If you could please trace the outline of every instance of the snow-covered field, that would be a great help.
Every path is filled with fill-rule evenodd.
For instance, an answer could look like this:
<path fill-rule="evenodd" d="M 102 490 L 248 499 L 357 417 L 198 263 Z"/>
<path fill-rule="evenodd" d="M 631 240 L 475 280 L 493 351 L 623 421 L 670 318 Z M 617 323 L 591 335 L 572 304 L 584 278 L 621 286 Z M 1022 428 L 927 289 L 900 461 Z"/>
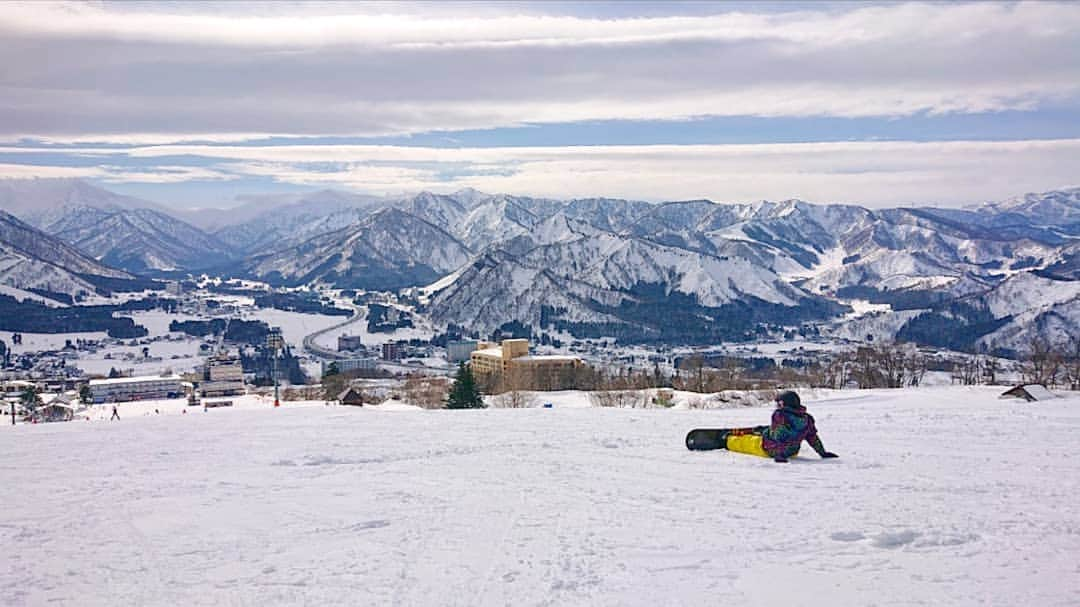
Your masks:
<path fill-rule="evenodd" d="M 331 349 L 337 349 L 337 338 L 344 335 L 359 336 L 362 343 L 368 346 L 377 346 L 387 342 L 417 339 L 430 340 L 437 332 L 425 323 L 422 318 L 415 318 L 421 326 L 397 329 L 389 332 L 370 333 L 367 329 L 366 312 L 354 322 L 347 325 L 322 334 L 315 340 L 317 345 Z"/>
<path fill-rule="evenodd" d="M 726 452 L 688 452 L 682 438 L 690 427 L 765 424 L 770 409 L 652 410 L 574 408 L 572 395 L 563 393 L 553 409 L 461 411 L 407 411 L 318 406 L 199 411 L 189 415 L 129 416 L 119 421 L 7 427 L 0 431 L 3 517 L 0 521 L 0 603 L 11 605 L 741 605 L 880 606 L 903 605 L 1080 605 L 1080 397 L 1037 403 L 998 400 L 996 388 L 927 388 L 918 390 L 833 392 L 808 401 L 827 447 L 842 458 L 821 461 L 809 450 L 788 465 Z"/>

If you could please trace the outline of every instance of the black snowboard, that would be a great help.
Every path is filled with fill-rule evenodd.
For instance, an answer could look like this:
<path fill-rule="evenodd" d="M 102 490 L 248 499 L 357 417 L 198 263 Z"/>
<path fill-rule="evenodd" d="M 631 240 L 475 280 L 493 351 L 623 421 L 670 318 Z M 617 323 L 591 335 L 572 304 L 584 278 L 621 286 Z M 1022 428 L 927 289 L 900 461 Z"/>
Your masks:
<path fill-rule="evenodd" d="M 712 450 L 726 448 L 726 438 L 720 439 L 728 429 L 711 429 L 701 428 L 692 430 L 686 435 L 685 443 L 688 449 L 693 450 Z"/>

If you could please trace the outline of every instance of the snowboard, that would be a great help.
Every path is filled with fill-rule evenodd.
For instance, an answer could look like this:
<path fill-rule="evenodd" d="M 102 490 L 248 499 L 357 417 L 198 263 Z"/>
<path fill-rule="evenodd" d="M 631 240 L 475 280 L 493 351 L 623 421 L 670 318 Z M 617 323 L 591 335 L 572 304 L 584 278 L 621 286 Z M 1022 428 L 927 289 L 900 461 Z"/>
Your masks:
<path fill-rule="evenodd" d="M 686 436 L 685 442 L 688 449 L 693 450 L 712 450 L 725 448 L 726 438 L 721 442 L 721 435 L 729 430 L 716 428 L 714 429 L 700 428 L 691 430 Z"/>

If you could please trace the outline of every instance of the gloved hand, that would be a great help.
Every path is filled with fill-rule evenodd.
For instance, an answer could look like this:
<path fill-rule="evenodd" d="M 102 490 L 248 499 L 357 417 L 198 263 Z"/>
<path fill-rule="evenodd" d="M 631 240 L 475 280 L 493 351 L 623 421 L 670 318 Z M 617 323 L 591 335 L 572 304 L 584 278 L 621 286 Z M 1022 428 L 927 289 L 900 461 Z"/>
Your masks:
<path fill-rule="evenodd" d="M 820 457 L 824 459 L 835 458 L 840 457 L 836 454 L 831 452 L 826 452 L 820 455 Z"/>

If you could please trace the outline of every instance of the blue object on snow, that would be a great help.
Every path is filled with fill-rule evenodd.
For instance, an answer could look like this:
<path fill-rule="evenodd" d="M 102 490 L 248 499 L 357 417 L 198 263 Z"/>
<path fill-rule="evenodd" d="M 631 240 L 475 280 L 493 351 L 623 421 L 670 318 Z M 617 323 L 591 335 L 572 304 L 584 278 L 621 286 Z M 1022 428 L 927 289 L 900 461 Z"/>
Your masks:
<path fill-rule="evenodd" d="M 553 408 L 553 404 L 551 403 L 544 403 L 543 406 L 543 408 Z"/>

